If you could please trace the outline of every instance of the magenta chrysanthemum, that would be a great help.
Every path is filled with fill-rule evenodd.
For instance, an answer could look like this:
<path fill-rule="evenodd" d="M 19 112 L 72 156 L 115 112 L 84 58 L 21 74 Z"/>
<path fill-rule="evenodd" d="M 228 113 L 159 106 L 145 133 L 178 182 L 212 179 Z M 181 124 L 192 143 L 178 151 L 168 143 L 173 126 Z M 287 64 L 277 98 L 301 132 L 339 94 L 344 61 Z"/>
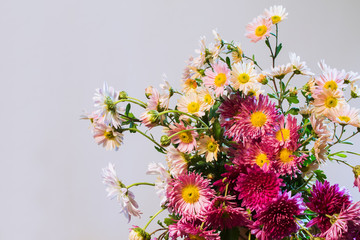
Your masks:
<path fill-rule="evenodd" d="M 268 96 L 259 95 L 259 99 L 257 101 L 256 97 L 247 97 L 242 103 L 240 109 L 236 109 L 240 112 L 235 116 L 233 118 L 234 120 L 232 125 L 230 126 L 227 124 L 222 124 L 222 126 L 226 128 L 225 135 L 231 138 L 235 141 L 254 139 L 258 138 L 266 134 L 270 133 L 273 129 L 274 125 L 276 125 L 279 117 L 278 112 L 275 108 L 275 104 L 270 102 Z"/>
<path fill-rule="evenodd" d="M 236 186 L 237 178 L 241 172 L 245 172 L 245 168 L 244 166 L 240 166 L 224 165 L 226 172 L 220 175 L 224 178 L 214 182 L 214 186 L 215 186 L 219 187 L 219 191 L 220 193 L 224 193 L 226 190 L 227 189 L 228 190 L 228 194 L 237 194 L 237 192 L 233 191 L 234 187 Z"/>
<path fill-rule="evenodd" d="M 218 113 L 220 113 L 220 122 L 222 127 L 225 127 L 225 129 L 229 129 L 231 126 L 235 124 L 237 120 L 236 117 L 242 110 L 242 103 L 245 99 L 239 94 L 233 94 L 229 97 L 224 96 L 224 100 L 225 99 L 218 109 Z"/>
<path fill-rule="evenodd" d="M 258 166 L 254 166 L 253 168 L 247 168 L 247 173 L 241 173 L 238 178 L 236 187 L 234 189 L 239 192 L 238 198 L 242 200 L 242 206 L 245 206 L 251 210 L 258 210 L 264 207 L 264 205 L 272 201 L 277 199 L 280 191 L 280 187 L 282 184 L 282 179 L 279 179 L 277 174 L 273 172 L 268 171 L 266 172 Z"/>
<path fill-rule="evenodd" d="M 309 202 L 305 204 L 307 205 L 309 209 L 319 214 L 319 215 L 311 220 L 306 226 L 309 227 L 316 224 L 322 232 L 327 231 L 331 226 L 330 219 L 326 215 L 340 214 L 342 207 L 348 207 L 351 203 L 350 196 L 346 189 L 340 189 L 337 184 L 330 186 L 330 183 L 328 181 L 324 181 L 324 183 L 317 181 L 313 188 L 311 192 L 311 196 L 309 198 Z"/>
<path fill-rule="evenodd" d="M 201 222 L 195 221 L 188 222 L 181 220 L 174 224 L 170 225 L 169 228 L 169 234 L 170 238 L 174 240 L 184 236 L 184 240 L 220 240 L 220 237 L 218 233 L 215 233 L 216 230 L 207 230 L 207 227 L 201 227 Z"/>
<path fill-rule="evenodd" d="M 277 172 L 281 175 L 288 175 L 292 176 L 296 174 L 294 173 L 300 172 L 299 168 L 301 164 L 305 159 L 308 155 L 303 154 L 299 156 L 295 155 L 295 151 L 297 150 L 297 146 L 291 146 L 290 144 L 289 148 L 284 147 L 279 150 L 276 160 L 275 165 L 274 163 Z"/>
<path fill-rule="evenodd" d="M 213 199 L 210 209 L 207 213 L 207 217 L 206 221 L 215 228 L 220 228 L 221 230 L 226 229 L 230 229 L 234 227 L 247 226 L 250 222 L 248 215 L 245 209 L 239 207 L 235 201 L 236 197 L 234 196 L 228 196 L 224 197 L 220 196 Z"/>
<path fill-rule="evenodd" d="M 252 233 L 256 235 L 257 238 L 262 237 L 266 239 L 278 240 L 288 236 L 299 229 L 295 220 L 295 215 L 301 215 L 306 208 L 303 203 L 301 196 L 299 193 L 292 197 L 290 192 L 285 192 L 279 195 L 279 197 L 274 201 L 267 204 L 263 210 L 258 212 L 255 216 L 256 221 L 254 223 Z"/>
<path fill-rule="evenodd" d="M 207 209 L 211 203 L 211 200 L 214 196 L 215 192 L 210 187 L 210 182 L 208 179 L 204 179 L 201 175 L 192 172 L 192 173 L 180 175 L 179 177 L 172 180 L 169 184 L 167 191 L 167 196 L 169 203 L 168 207 L 174 212 L 179 214 L 188 219 L 200 218 L 206 213 Z"/>
<path fill-rule="evenodd" d="M 196 131 L 192 131 L 193 127 L 189 126 L 185 127 L 183 123 L 182 122 L 180 123 L 175 123 L 175 125 L 171 125 L 169 126 L 170 130 L 167 131 L 168 135 L 170 136 L 174 134 L 176 134 L 175 136 L 171 138 L 172 143 L 175 144 L 179 144 L 177 148 L 178 150 L 182 152 L 189 153 L 195 148 L 197 144 L 196 139 L 198 137 L 198 133 Z M 188 130 L 190 131 L 185 131 L 178 134 L 175 133 L 177 133 L 184 130 Z"/>

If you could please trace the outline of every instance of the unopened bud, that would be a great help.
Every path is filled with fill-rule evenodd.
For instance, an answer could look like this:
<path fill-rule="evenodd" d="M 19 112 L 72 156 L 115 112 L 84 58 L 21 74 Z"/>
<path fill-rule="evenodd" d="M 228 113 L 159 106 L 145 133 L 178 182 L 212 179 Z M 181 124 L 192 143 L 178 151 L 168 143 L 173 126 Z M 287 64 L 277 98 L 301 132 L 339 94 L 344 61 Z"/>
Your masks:
<path fill-rule="evenodd" d="M 132 229 L 129 235 L 129 240 L 150 240 L 151 238 L 150 234 L 146 232 L 142 229 L 138 227 Z"/>
<path fill-rule="evenodd" d="M 119 98 L 118 96 L 119 100 L 123 99 L 127 99 L 128 95 L 125 91 L 121 91 L 119 94 Z"/>
<path fill-rule="evenodd" d="M 266 76 L 262 74 L 259 74 L 258 78 L 257 79 L 258 82 L 264 85 L 266 85 L 268 82 L 268 80 Z"/>
<path fill-rule="evenodd" d="M 160 141 L 161 145 L 164 147 L 166 147 L 170 145 L 171 141 L 172 140 L 168 137 L 170 136 L 164 135 L 162 135 Z"/>
<path fill-rule="evenodd" d="M 155 110 L 149 110 L 147 114 L 150 115 L 150 119 L 149 119 L 151 123 L 156 123 L 158 119 L 159 112 Z"/>
<path fill-rule="evenodd" d="M 358 165 L 354 167 L 353 169 L 354 175 L 355 173 L 355 178 L 358 178 L 360 175 L 360 165 Z"/>
<path fill-rule="evenodd" d="M 356 92 L 352 91 L 351 92 L 351 97 L 354 98 L 358 98 L 359 96 Z"/>
<path fill-rule="evenodd" d="M 145 91 L 145 96 L 149 99 L 152 94 L 153 90 L 153 88 L 154 87 L 150 86 L 146 88 Z"/>
<path fill-rule="evenodd" d="M 289 92 L 291 97 L 295 97 L 298 93 L 297 89 L 294 87 L 293 87 L 289 89 Z"/>

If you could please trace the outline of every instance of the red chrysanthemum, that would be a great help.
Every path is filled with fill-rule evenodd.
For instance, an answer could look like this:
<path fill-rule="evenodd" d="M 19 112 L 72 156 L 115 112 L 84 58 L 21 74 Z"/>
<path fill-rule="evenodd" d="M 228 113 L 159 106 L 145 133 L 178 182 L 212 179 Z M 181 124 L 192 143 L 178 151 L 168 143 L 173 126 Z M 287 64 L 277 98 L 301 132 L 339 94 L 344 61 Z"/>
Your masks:
<path fill-rule="evenodd" d="M 234 189 L 239 192 L 238 198 L 242 200 L 242 206 L 245 206 L 251 210 L 259 210 L 265 206 L 268 203 L 277 199 L 280 191 L 280 187 L 282 184 L 282 179 L 279 179 L 277 174 L 273 172 L 269 171 L 265 171 L 257 166 L 252 167 L 254 168 L 247 168 L 247 173 L 241 173 L 237 180 L 237 184 Z"/>
<path fill-rule="evenodd" d="M 274 165 L 275 168 L 277 172 L 281 175 L 288 175 L 293 176 L 298 172 L 300 172 L 299 168 L 307 156 L 306 154 L 301 154 L 303 155 L 297 156 L 295 153 L 297 149 L 298 148 L 290 145 L 289 144 L 289 148 L 283 147 L 279 149 Z"/>

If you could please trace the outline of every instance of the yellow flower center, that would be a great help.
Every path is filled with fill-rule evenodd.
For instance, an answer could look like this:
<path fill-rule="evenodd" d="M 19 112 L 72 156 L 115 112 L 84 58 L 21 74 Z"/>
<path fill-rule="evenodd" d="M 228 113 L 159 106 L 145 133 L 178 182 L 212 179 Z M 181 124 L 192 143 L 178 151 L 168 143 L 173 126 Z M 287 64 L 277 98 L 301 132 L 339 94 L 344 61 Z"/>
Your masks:
<path fill-rule="evenodd" d="M 218 87 L 220 87 L 224 85 L 227 79 L 225 74 L 224 73 L 221 73 L 217 74 L 217 75 L 214 80 L 214 84 Z"/>
<path fill-rule="evenodd" d="M 276 132 L 276 139 L 281 142 L 284 141 L 288 140 L 290 137 L 290 130 L 288 129 L 280 129 L 280 130 Z"/>
<path fill-rule="evenodd" d="M 332 108 L 336 107 L 338 102 L 337 98 L 330 96 L 326 98 L 325 102 L 325 106 L 328 108 Z"/>
<path fill-rule="evenodd" d="M 204 97 L 204 102 L 207 104 L 211 104 L 212 100 L 212 98 L 210 94 L 206 94 Z"/>
<path fill-rule="evenodd" d="M 215 152 L 217 150 L 217 146 L 218 146 L 216 142 L 210 140 L 210 141 L 207 142 L 207 150 L 210 152 Z"/>
<path fill-rule="evenodd" d="M 251 116 L 251 121 L 252 125 L 256 127 L 260 127 L 264 126 L 267 120 L 267 119 L 266 115 L 262 112 L 258 111 L 259 112 L 254 112 Z"/>
<path fill-rule="evenodd" d="M 280 152 L 279 157 L 281 162 L 286 163 L 293 161 L 293 157 L 289 155 L 292 155 L 293 153 L 293 152 L 285 148 L 281 149 Z"/>
<path fill-rule="evenodd" d="M 259 37 L 263 36 L 267 31 L 267 27 L 265 25 L 261 25 L 257 27 L 255 31 L 255 35 Z"/>
<path fill-rule="evenodd" d="M 203 237 L 201 237 L 197 235 L 189 234 L 188 236 L 190 240 L 207 240 Z"/>
<path fill-rule="evenodd" d="M 346 116 L 340 116 L 338 117 L 340 121 L 349 122 L 351 120 L 350 117 Z"/>
<path fill-rule="evenodd" d="M 191 88 L 194 89 L 198 88 L 197 87 L 197 83 L 196 80 L 192 79 L 188 78 L 190 79 L 188 79 L 185 81 L 185 85 L 186 85 Z"/>
<path fill-rule="evenodd" d="M 199 190 L 197 186 L 192 185 L 188 185 L 182 189 L 182 197 L 185 202 L 188 203 L 192 204 L 198 201 L 200 196 Z"/>
<path fill-rule="evenodd" d="M 327 81 L 324 85 L 323 87 L 326 89 L 330 89 L 329 88 L 333 90 L 333 91 L 337 90 L 338 86 L 336 82 L 333 80 L 329 81 Z"/>
<path fill-rule="evenodd" d="M 256 95 L 256 91 L 254 90 L 249 90 L 247 94 L 247 96 L 255 96 Z"/>
<path fill-rule="evenodd" d="M 194 113 L 198 112 L 200 108 L 200 104 L 197 102 L 190 102 L 187 107 L 189 113 Z"/>
<path fill-rule="evenodd" d="M 114 136 L 112 131 L 106 131 L 104 134 L 105 138 L 109 140 L 111 140 L 115 139 L 115 136 Z"/>
<path fill-rule="evenodd" d="M 277 15 L 275 15 L 271 17 L 273 25 L 274 24 L 276 24 L 280 22 L 281 21 L 281 17 Z"/>
<path fill-rule="evenodd" d="M 237 78 L 239 82 L 243 84 L 247 83 L 250 79 L 250 76 L 246 73 L 242 73 L 240 74 L 239 74 Z"/>
<path fill-rule="evenodd" d="M 261 153 L 257 155 L 255 159 L 256 164 L 261 167 L 266 163 L 269 163 L 269 159 L 268 159 L 266 154 L 262 153 Z"/>
<path fill-rule="evenodd" d="M 188 132 L 184 132 L 179 134 L 179 138 L 183 143 L 187 143 L 187 144 L 192 142 L 193 140 L 193 138 L 190 132 L 191 131 L 186 131 Z"/>

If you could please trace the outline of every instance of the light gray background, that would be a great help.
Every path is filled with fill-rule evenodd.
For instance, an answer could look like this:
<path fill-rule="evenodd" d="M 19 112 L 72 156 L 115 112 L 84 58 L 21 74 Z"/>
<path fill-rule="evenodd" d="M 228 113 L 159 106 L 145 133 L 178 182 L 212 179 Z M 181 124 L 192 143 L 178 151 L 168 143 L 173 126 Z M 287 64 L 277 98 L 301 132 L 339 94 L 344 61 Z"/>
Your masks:
<path fill-rule="evenodd" d="M 288 20 L 280 24 L 280 39 L 284 46 L 280 63 L 286 63 L 288 52 L 295 51 L 315 72 L 319 72 L 316 63 L 323 58 L 332 66 L 341 69 L 360 71 L 359 24 L 360 1 L 319 0 L 315 1 L 208 1 L 183 1 L 61 0 L 0 0 L 0 31 L 1 127 L 0 210 L 0 240 L 28 239 L 35 240 L 55 239 L 80 240 L 127 239 L 128 229 L 131 225 L 119 214 L 116 202 L 108 200 L 101 179 L 101 170 L 110 161 L 115 163 L 122 180 L 128 184 L 138 181 L 152 181 L 153 177 L 145 176 L 147 164 L 152 161 L 164 161 L 163 157 L 154 150 L 151 143 L 146 141 L 139 135 L 125 134 L 125 145 L 117 152 L 108 152 L 94 143 L 86 122 L 78 119 L 83 109 L 91 110 L 94 90 L 106 81 L 117 89 L 126 91 L 132 96 L 144 99 L 143 92 L 148 85 L 159 86 L 163 72 L 167 74 L 172 85 L 178 87 L 185 60 L 198 48 L 199 36 L 205 35 L 212 39 L 211 30 L 217 27 L 224 39 L 240 41 L 247 55 L 255 53 L 261 64 L 267 67 L 270 63 L 263 43 L 254 44 L 244 37 L 246 24 L 268 7 L 280 3 L 284 5 L 290 14 Z M 157 197 L 149 186 L 133 190 L 144 214 L 142 220 L 134 219 L 131 224 L 143 226 L 150 215 L 159 209 Z M 353 175 L 349 168 L 333 163 L 324 167 L 331 181 L 348 187 L 356 200 L 360 200 L 360 193 L 352 187 Z M 360 162 L 360 158 L 352 157 L 349 161 L 355 164 Z M 352 102 L 360 108 L 359 101 Z M 359 149 L 359 144 L 353 150 Z"/>

